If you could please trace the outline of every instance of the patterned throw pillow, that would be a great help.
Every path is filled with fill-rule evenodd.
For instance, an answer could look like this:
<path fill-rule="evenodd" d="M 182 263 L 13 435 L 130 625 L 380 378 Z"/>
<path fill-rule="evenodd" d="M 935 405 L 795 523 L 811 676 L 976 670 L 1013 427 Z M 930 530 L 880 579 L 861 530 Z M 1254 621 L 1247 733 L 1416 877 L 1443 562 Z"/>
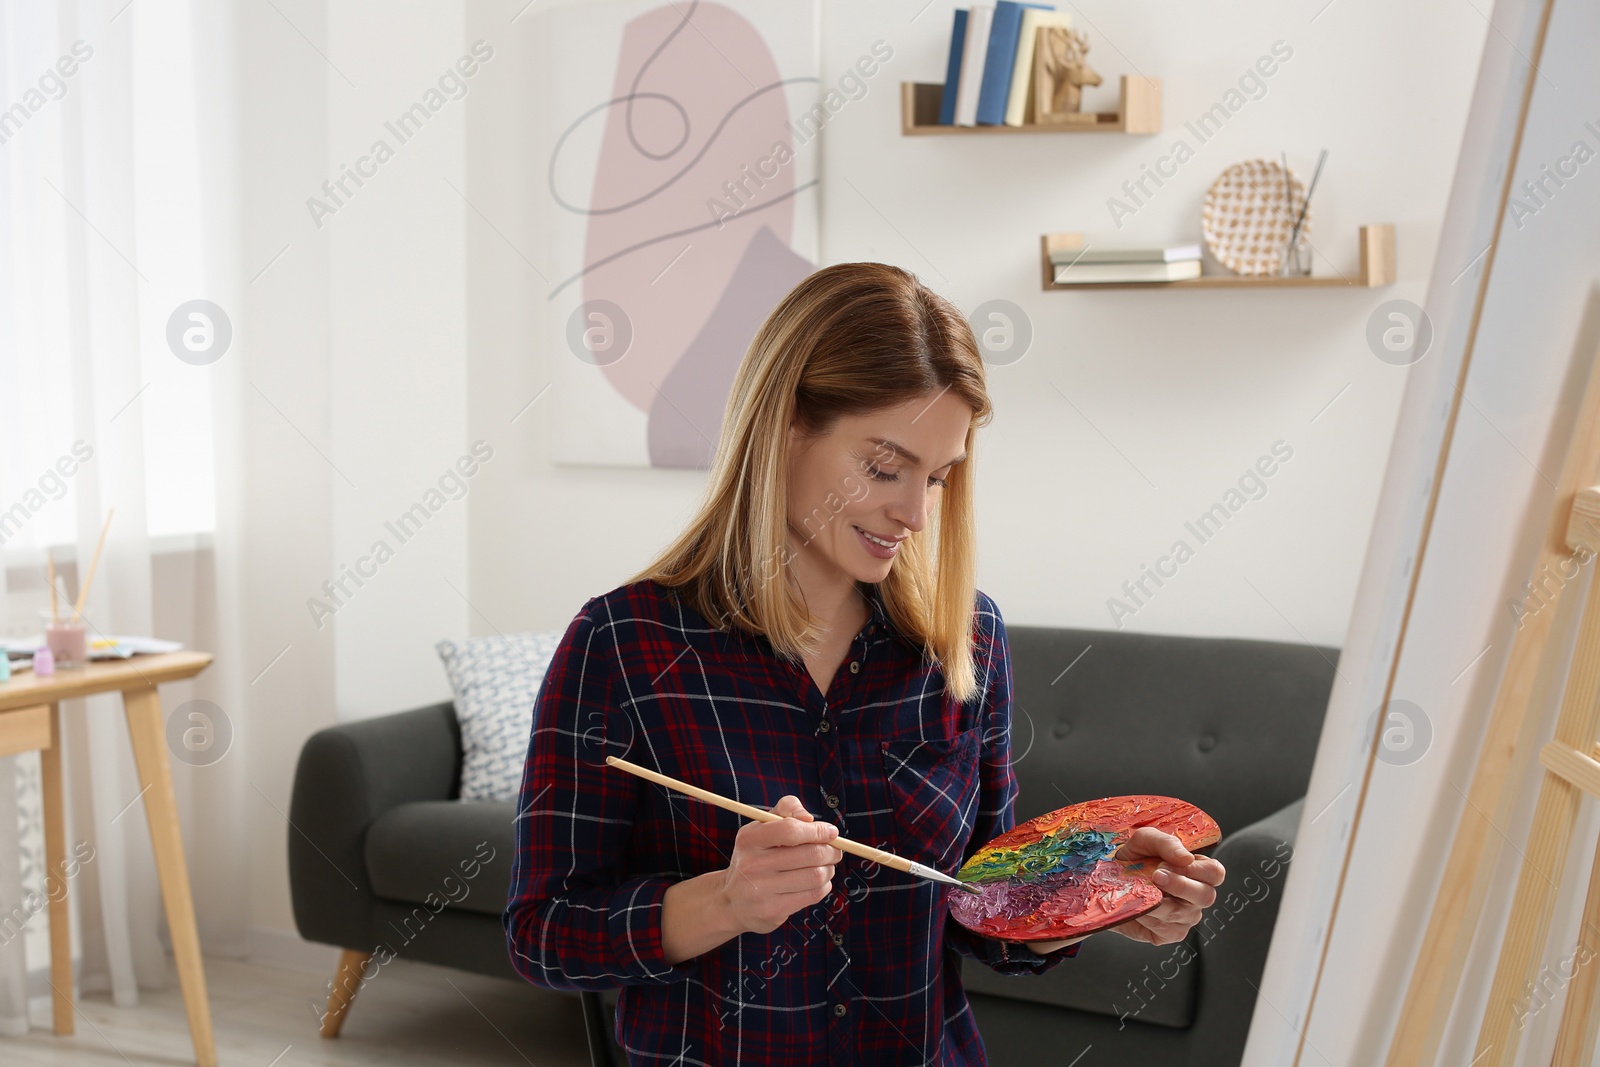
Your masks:
<path fill-rule="evenodd" d="M 436 645 L 453 691 L 454 705 L 462 736 L 463 758 L 460 795 L 462 800 L 515 800 L 518 794 L 532 726 L 535 698 L 563 633 L 526 633 L 473 638 L 460 644 L 442 639 Z"/>

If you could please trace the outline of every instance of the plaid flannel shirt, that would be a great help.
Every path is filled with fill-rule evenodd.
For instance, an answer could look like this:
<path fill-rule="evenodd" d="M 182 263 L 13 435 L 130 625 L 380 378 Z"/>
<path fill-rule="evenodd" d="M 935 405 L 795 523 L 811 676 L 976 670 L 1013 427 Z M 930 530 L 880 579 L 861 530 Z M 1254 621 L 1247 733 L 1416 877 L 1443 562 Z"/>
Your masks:
<path fill-rule="evenodd" d="M 893 627 L 874 584 L 858 585 L 873 611 L 823 695 L 803 664 L 780 657 L 765 637 L 715 627 L 666 587 L 645 580 L 589 600 L 569 625 L 539 689 L 519 802 L 512 878 L 503 920 L 513 966 L 533 984 L 566 991 L 620 987 L 615 1034 L 633 1062 L 668 1064 L 983 1064 L 984 1048 L 961 982 L 958 953 L 1012 975 L 1043 972 L 1078 952 L 1077 944 L 1046 955 L 977 935 L 950 919 L 942 886 L 845 854 L 829 897 L 766 934 L 745 933 L 691 960 L 669 965 L 662 954 L 662 896 L 672 883 L 727 866 L 742 818 L 603 764 L 613 754 L 751 805 L 767 807 L 791 792 L 817 817 L 837 823 L 842 835 L 952 873 L 982 844 L 1012 827 L 1016 785 L 1010 764 L 1012 678 L 1002 616 L 988 595 L 977 593 L 973 644 L 981 691 L 964 705 L 946 695 L 942 673 Z"/>

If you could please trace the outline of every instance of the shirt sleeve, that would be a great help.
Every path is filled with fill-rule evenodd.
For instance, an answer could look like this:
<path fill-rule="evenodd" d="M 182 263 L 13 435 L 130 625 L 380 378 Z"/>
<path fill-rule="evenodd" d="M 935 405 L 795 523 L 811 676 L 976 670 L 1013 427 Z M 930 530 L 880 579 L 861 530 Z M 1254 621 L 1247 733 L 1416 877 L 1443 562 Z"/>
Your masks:
<path fill-rule="evenodd" d="M 697 969 L 694 960 L 668 965 L 662 947 L 662 901 L 676 877 L 628 877 L 625 860 L 644 784 L 636 777 L 605 766 L 605 755 L 623 753 L 631 721 L 619 704 L 618 663 L 612 634 L 590 616 L 605 609 L 593 599 L 569 626 L 553 657 L 537 695 L 515 822 L 513 870 L 502 920 L 512 964 L 528 982 L 555 990 L 591 990 L 682 981 Z"/>
<path fill-rule="evenodd" d="M 988 596 L 980 592 L 975 630 L 975 659 L 987 675 L 979 721 L 983 728 L 980 756 L 980 793 L 976 823 L 963 858 L 964 863 L 987 842 L 1014 827 L 1014 805 L 1018 790 L 1011 763 L 1012 715 L 1012 676 L 1005 627 L 999 609 Z M 1017 975 L 1042 973 L 1079 953 L 1082 941 L 1041 956 L 1021 942 L 1009 942 L 981 936 L 946 916 L 946 942 L 963 956 L 980 961 L 1000 973 Z"/>

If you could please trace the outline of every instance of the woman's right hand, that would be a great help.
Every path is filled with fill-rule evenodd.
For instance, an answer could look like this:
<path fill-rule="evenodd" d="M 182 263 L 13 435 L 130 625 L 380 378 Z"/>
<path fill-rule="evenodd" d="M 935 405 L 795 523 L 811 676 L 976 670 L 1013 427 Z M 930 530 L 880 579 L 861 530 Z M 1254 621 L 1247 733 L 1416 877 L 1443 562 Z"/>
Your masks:
<path fill-rule="evenodd" d="M 843 852 L 829 843 L 839 836 L 833 824 L 816 822 L 795 796 L 785 795 L 770 809 L 783 818 L 776 822 L 748 822 L 738 831 L 730 863 L 722 873 L 721 894 L 739 929 L 756 933 L 772 932 L 797 910 L 819 903 L 831 893 L 836 864 L 842 861 Z"/>

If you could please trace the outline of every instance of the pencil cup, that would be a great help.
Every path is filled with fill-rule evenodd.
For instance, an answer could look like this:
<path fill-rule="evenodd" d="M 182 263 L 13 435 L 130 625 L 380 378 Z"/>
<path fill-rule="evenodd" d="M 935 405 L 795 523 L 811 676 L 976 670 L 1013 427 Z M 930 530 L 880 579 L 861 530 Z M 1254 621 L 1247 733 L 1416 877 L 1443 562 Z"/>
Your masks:
<path fill-rule="evenodd" d="M 52 621 L 52 613 L 47 609 L 40 609 L 39 613 L 46 644 L 54 659 L 55 667 L 59 669 L 73 669 L 85 666 L 88 661 L 87 624 L 86 613 L 74 616 L 70 609 L 62 613 Z"/>

